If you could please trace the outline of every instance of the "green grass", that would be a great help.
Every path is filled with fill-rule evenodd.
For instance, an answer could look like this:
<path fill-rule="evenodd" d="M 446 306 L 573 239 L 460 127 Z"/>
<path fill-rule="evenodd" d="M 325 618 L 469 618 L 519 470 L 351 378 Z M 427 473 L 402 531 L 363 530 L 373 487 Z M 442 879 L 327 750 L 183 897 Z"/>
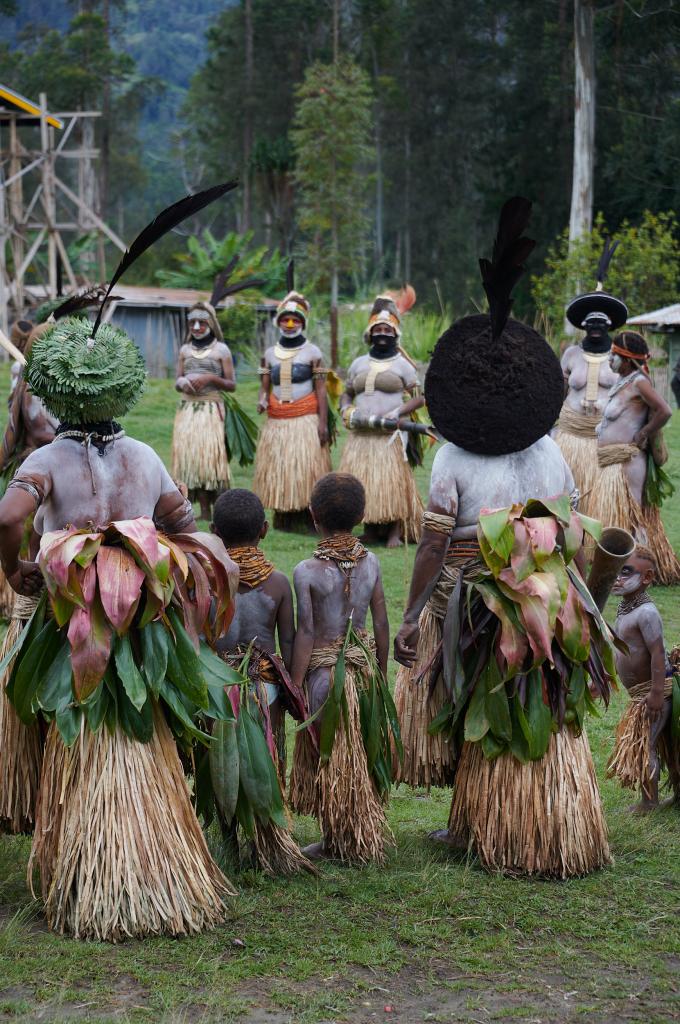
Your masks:
<path fill-rule="evenodd" d="M 624 698 L 617 693 L 610 708 L 589 725 L 589 735 L 602 788 L 615 863 L 611 869 L 565 883 L 515 881 L 485 874 L 472 859 L 450 857 L 427 842 L 426 832 L 446 823 L 450 792 L 395 791 L 388 812 L 396 843 L 385 868 L 345 869 L 324 865 L 320 879 L 270 880 L 249 872 L 235 878 L 240 894 L 230 902 L 227 924 L 213 933 L 182 941 L 160 939 L 117 946 L 85 945 L 48 933 L 24 882 L 30 840 L 0 836 L 0 1020 L 187 1021 L 315 1022 L 388 1020 L 399 1021 L 670 1021 L 678 1018 L 680 813 L 662 810 L 642 820 L 625 813 L 632 796 L 604 777 L 604 767 Z M 154 381 L 126 424 L 130 433 L 154 445 L 166 462 L 169 458 L 175 397 L 169 382 Z M 380 551 L 392 630 L 398 627 L 415 551 Z M 287 573 L 312 550 L 314 539 L 271 531 L 264 545 L 268 555 Z M 667 643 L 680 639 L 680 589 L 654 591 L 665 619 Z M 680 414 L 676 412 L 668 437 L 673 456 L 671 474 L 680 483 Z M 680 501 L 676 498 L 663 515 L 673 543 L 680 547 Z M 312 819 L 295 820 L 295 835 L 302 844 L 319 837 Z M 239 389 L 244 406 L 254 406 L 256 383 L 252 379 Z M 251 475 L 236 466 L 233 483 L 247 487 Z M 425 494 L 431 456 L 417 478 Z"/>

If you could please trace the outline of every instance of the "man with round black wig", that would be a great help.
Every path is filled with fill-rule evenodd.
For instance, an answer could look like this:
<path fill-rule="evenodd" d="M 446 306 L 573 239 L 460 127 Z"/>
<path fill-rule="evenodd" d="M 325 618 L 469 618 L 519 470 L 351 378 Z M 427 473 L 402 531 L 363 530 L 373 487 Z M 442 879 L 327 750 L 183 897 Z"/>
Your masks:
<path fill-rule="evenodd" d="M 653 386 L 647 365 L 651 355 L 645 339 L 638 332 L 624 331 L 617 336 L 611 348 L 610 365 L 618 379 L 610 392 L 598 429 L 597 448 L 599 478 L 590 513 L 605 525 L 623 527 L 636 536 L 640 543 L 650 548 L 657 563 L 657 579 L 663 586 L 680 582 L 680 563 L 666 535 L 660 513 L 661 502 L 673 494 L 673 485 L 661 468 L 669 457 L 661 431 L 672 415 L 671 407 Z"/>
<path fill-rule="evenodd" d="M 576 486 L 581 495 L 580 508 L 582 512 L 589 514 L 599 475 L 596 430 L 606 403 L 609 390 L 617 381 L 608 361 L 611 344 L 610 331 L 625 324 L 628 313 L 627 308 L 621 300 L 604 291 L 603 286 L 609 264 L 618 244 L 607 239 L 597 268 L 597 285 L 595 290 L 578 296 L 567 306 L 566 317 L 573 326 L 585 332 L 582 342 L 568 346 L 560 359 L 567 389 L 555 437 L 574 475 Z"/>
<path fill-rule="evenodd" d="M 433 836 L 454 846 L 473 847 L 485 868 L 513 873 L 561 877 L 583 874 L 610 861 L 605 824 L 590 751 L 583 731 L 565 711 L 573 668 L 582 682 L 586 677 L 573 663 L 590 652 L 566 644 L 561 616 L 567 622 L 568 602 L 577 604 L 579 620 L 590 619 L 587 602 L 573 586 L 571 562 L 583 540 L 583 525 L 569 507 L 574 479 L 558 447 L 548 434 L 558 417 L 563 397 L 563 379 L 559 361 L 543 337 L 530 327 L 510 318 L 511 292 L 535 243 L 523 236 L 532 204 L 519 196 L 503 206 L 492 260 L 479 260 L 490 313 L 465 317 L 452 325 L 437 342 L 425 383 L 425 398 L 433 423 L 446 440 L 434 459 L 428 503 L 403 622 L 395 640 L 395 658 L 401 664 L 395 697 L 404 744 L 403 780 L 415 785 L 455 785 L 449 828 Z M 597 680 L 607 697 L 609 679 Z"/>

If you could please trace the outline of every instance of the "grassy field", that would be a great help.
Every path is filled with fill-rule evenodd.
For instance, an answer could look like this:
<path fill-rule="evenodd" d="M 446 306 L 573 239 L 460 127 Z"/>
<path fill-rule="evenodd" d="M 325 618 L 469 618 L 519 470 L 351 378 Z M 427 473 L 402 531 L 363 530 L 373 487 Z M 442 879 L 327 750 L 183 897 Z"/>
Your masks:
<path fill-rule="evenodd" d="M 0 837 L 0 1020 L 175 1022 L 249 1021 L 258 1024 L 394 1021 L 525 1021 L 667 1022 L 680 1019 L 680 813 L 669 809 L 641 819 L 626 812 L 632 796 L 604 777 L 604 768 L 624 698 L 617 693 L 609 709 L 588 728 L 602 789 L 615 862 L 613 868 L 567 883 L 515 881 L 485 874 L 471 858 L 451 856 L 429 844 L 425 833 L 446 823 L 450 792 L 395 791 L 388 812 L 396 843 L 385 868 L 357 870 L 325 866 L 319 879 L 271 880 L 247 871 L 235 879 L 240 894 L 230 902 L 227 924 L 213 933 L 183 942 L 162 939 L 116 946 L 77 943 L 49 933 L 25 884 L 29 839 Z M 125 423 L 130 433 L 152 444 L 168 461 L 175 399 L 169 382 L 152 381 L 142 402 Z M 414 553 L 412 548 L 380 552 L 392 630 L 398 628 Z M 264 547 L 279 569 L 288 572 L 312 551 L 313 539 L 270 532 Z M 665 619 L 667 643 L 680 640 L 680 588 L 654 592 Z M 667 433 L 674 456 L 670 471 L 680 486 L 680 412 Z M 663 515 L 676 548 L 680 547 L 680 501 L 677 496 Z M 318 828 L 312 819 L 296 819 L 295 835 L 302 844 L 318 838 Z M 256 383 L 250 379 L 239 390 L 243 403 L 253 408 Z M 418 474 L 422 493 L 427 489 L 429 462 Z M 234 483 L 246 487 L 250 476 L 237 468 Z"/>

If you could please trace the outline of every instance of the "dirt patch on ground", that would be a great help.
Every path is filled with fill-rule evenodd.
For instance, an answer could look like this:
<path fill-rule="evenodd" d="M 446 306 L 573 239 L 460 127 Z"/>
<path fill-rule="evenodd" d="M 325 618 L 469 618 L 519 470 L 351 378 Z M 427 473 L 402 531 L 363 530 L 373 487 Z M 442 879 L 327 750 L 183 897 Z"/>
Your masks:
<path fill-rule="evenodd" d="M 564 1024 L 587 1020 L 589 1024 L 669 1024 L 680 1019 L 679 963 L 666 960 L 666 982 L 654 986 L 643 972 L 608 967 L 578 981 L 564 973 L 496 973 L 492 977 L 455 972 L 445 961 L 409 965 L 389 976 L 359 967 L 346 976 L 335 975 L 302 983 L 254 977 L 231 993 L 234 1001 L 229 1010 L 218 1010 L 202 992 L 182 1006 L 159 1015 L 151 1011 L 148 994 L 131 975 L 113 974 L 106 1001 L 89 997 L 84 984 L 82 1000 L 51 1001 L 35 1007 L 35 995 L 30 986 L 0 990 L 0 1020 L 30 1022 L 155 1020 L 168 1024 L 212 1024 L 216 1022 L 243 1022 L 247 1024 L 297 1024 L 314 1021 L 318 1024 L 416 1024 L 421 1022 L 475 1024 L 511 1021 L 521 1024 Z"/>

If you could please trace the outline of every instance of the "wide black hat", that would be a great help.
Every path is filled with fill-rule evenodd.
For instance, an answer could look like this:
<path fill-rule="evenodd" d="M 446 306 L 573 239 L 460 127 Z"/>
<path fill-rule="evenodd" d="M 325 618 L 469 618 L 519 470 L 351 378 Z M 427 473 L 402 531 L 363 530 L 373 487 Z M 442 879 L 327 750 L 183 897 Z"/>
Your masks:
<path fill-rule="evenodd" d="M 598 265 L 596 278 L 597 284 L 596 290 L 578 296 L 568 305 L 565 314 L 570 323 L 579 329 L 586 330 L 589 322 L 599 320 L 612 330 L 617 329 L 625 324 L 628 316 L 628 309 L 623 301 L 606 292 L 603 287 L 609 265 L 619 243 L 615 240 L 612 244 L 607 237 Z"/>
<path fill-rule="evenodd" d="M 564 382 L 559 360 L 545 339 L 533 328 L 509 317 L 512 304 L 511 291 L 525 270 L 524 262 L 536 243 L 522 235 L 531 213 L 531 203 L 523 197 L 513 197 L 502 208 L 492 260 L 480 259 L 483 284 L 489 301 L 489 313 L 467 316 L 455 322 L 437 341 L 425 380 L 425 397 L 432 422 L 445 439 L 470 452 L 486 455 L 502 455 L 524 450 L 547 433 L 559 417 L 564 395 Z"/>

